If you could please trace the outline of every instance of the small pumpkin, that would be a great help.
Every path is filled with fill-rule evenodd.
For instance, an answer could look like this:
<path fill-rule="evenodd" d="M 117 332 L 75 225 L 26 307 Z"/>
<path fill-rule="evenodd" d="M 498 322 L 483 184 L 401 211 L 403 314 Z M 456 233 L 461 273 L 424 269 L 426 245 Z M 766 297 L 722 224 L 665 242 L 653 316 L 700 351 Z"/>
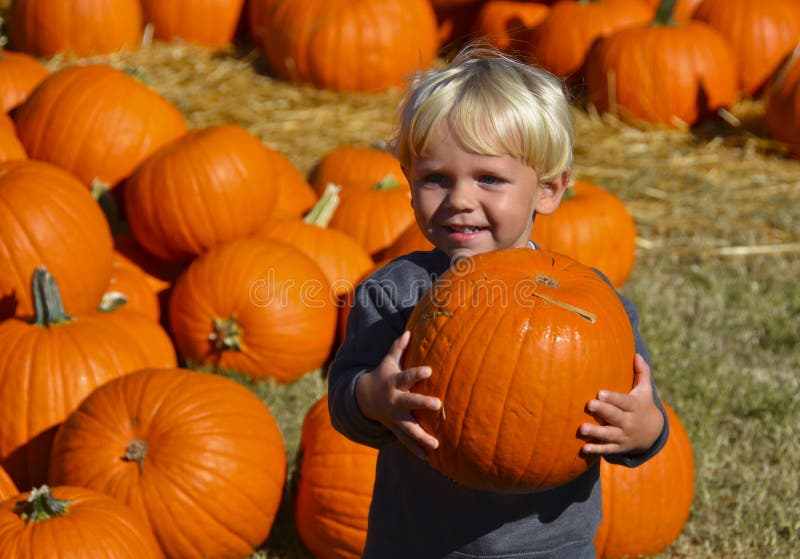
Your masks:
<path fill-rule="evenodd" d="M 715 114 L 719 109 L 732 107 L 738 97 L 738 66 L 734 51 L 727 39 L 709 25 L 695 20 L 683 24 L 672 22 L 670 16 L 676 0 L 663 0 L 651 26 L 625 29 L 597 41 L 587 55 L 585 77 L 589 99 L 601 113 L 610 112 L 632 121 L 639 120 L 671 127 L 692 125 Z"/>
<path fill-rule="evenodd" d="M 175 351 L 167 334 L 159 325 L 141 314 L 121 307 L 109 312 L 96 311 L 69 316 L 64 310 L 55 280 L 45 269 L 39 268 L 33 273 L 32 288 L 37 311 L 32 322 L 14 318 L 0 322 L 0 346 L 15 350 L 0 353 L 0 462 L 19 487 L 27 487 L 45 482 L 52 439 L 57 427 L 93 389 L 111 379 L 143 367 L 168 367 L 177 365 Z"/>
<path fill-rule="evenodd" d="M 194 260 L 176 282 L 169 303 L 169 323 L 179 354 L 186 360 L 223 370 L 232 369 L 258 378 L 271 379 L 281 383 L 291 382 L 323 365 L 332 350 L 337 314 L 329 283 L 323 271 L 316 262 L 291 244 L 274 239 L 249 238 L 230 242 L 216 247 Z"/>
<path fill-rule="evenodd" d="M 5 470 L 0 466 L 0 503 L 11 497 L 15 496 L 19 493 L 13 481 Z"/>
<path fill-rule="evenodd" d="M 438 47 L 435 16 L 429 0 L 362 0 L 356 3 L 349 0 L 266 0 L 268 16 L 258 23 L 264 27 L 253 32 L 276 75 L 283 79 L 332 90 L 377 92 L 404 85 L 404 77 L 411 72 L 428 69 L 434 58 Z"/>
<path fill-rule="evenodd" d="M 636 254 L 636 225 L 622 200 L 599 185 L 586 181 L 576 180 L 569 186 L 557 211 L 549 215 L 536 215 L 531 238 L 540 247 L 564 254 L 586 265 L 600 269 L 617 288 L 625 283 L 633 270 Z"/>
<path fill-rule="evenodd" d="M 232 41 L 236 31 L 238 21 L 244 5 L 244 0 L 162 0 L 142 0 L 145 22 L 153 25 L 153 36 L 157 39 L 168 41 L 177 38 L 202 46 L 212 48 L 223 47 Z"/>
<path fill-rule="evenodd" d="M 408 181 L 404 174 L 399 161 L 394 155 L 384 149 L 353 145 L 341 145 L 326 153 L 316 164 L 310 173 L 310 182 L 317 194 L 321 196 L 329 183 L 341 187 L 340 196 L 344 197 L 357 190 L 368 190 L 376 184 L 390 177 L 399 184 L 410 189 Z"/>
<path fill-rule="evenodd" d="M 28 54 L 0 49 L 0 106 L 1 112 L 9 112 L 23 102 L 34 88 L 48 76 L 49 72 L 46 66 L 36 58 Z"/>
<path fill-rule="evenodd" d="M 29 317 L 35 312 L 30 287 L 30 280 L 36 268 L 43 265 L 57 278 L 66 309 L 73 314 L 95 310 L 100 301 L 111 277 L 112 239 L 109 225 L 99 206 L 82 183 L 66 171 L 45 162 L 29 160 L 0 162 L 0 319 L 13 316 Z"/>
<path fill-rule="evenodd" d="M 277 190 L 273 187 L 272 162 L 283 156 L 262 143 L 260 139 L 240 125 L 216 125 L 194 130 L 167 144 L 144 160 L 127 180 L 124 187 L 125 206 L 131 231 L 139 244 L 157 258 L 170 262 L 187 262 L 218 244 L 252 235 L 275 208 Z"/>
<path fill-rule="evenodd" d="M 16 129 L 11 118 L 4 113 L 0 113 L 0 162 L 27 159 L 27 155 L 16 133 Z"/>
<path fill-rule="evenodd" d="M 49 56 L 59 53 L 70 53 L 80 57 L 107 54 L 125 49 L 134 51 L 140 43 L 142 31 L 142 9 L 138 0 L 62 0 L 55 2 L 48 0 L 16 0 L 11 3 L 7 27 L 10 45 L 15 49 L 37 56 Z"/>
<path fill-rule="evenodd" d="M 414 385 L 413 391 L 439 398 L 443 405 L 440 412 L 418 411 L 414 413 L 422 428 L 440 441 L 438 449 L 428 452 L 427 459 L 434 468 L 466 487 L 503 492 L 524 492 L 556 486 L 576 478 L 598 459 L 580 454 L 584 441 L 577 436 L 580 424 L 593 421 L 584 408 L 600 389 L 628 392 L 633 382 L 634 341 L 630 321 L 616 293 L 596 272 L 564 255 L 544 250 L 516 248 L 489 252 L 456 262 L 422 297 L 408 320 L 411 339 L 402 361 L 403 368 L 425 365 L 432 369 L 432 376 Z"/>
<path fill-rule="evenodd" d="M 352 292 L 357 284 L 366 272 L 372 269 L 374 263 L 371 257 L 357 241 L 343 232 L 327 227 L 339 204 L 338 187 L 331 185 L 315 206 L 303 219 L 281 219 L 267 222 L 254 236 L 260 238 L 272 238 L 288 242 L 299 249 L 317 263 L 325 274 L 330 283 L 333 296 L 338 299 Z"/>
<path fill-rule="evenodd" d="M 597 39 L 608 36 L 618 30 L 645 26 L 652 20 L 652 11 L 640 0 L 562 0 L 552 4 L 545 18 L 532 30 L 528 37 L 527 55 L 531 61 L 557 75 L 562 77 L 581 76 L 588 51 Z"/>
<path fill-rule="evenodd" d="M 286 473 L 286 454 L 281 432 L 268 407 L 250 390 L 227 377 L 183 369 L 143 369 L 108 382 L 91 393 L 61 426 L 54 442 L 49 477 L 51 483 L 77 485 L 101 491 L 130 506 L 144 519 L 168 557 L 218 559 L 247 556 L 267 538 L 283 495 Z"/>
<path fill-rule="evenodd" d="M 414 214 L 411 204 L 411 191 L 390 175 L 366 189 L 353 190 L 349 195 L 343 197 L 337 210 L 330 222 L 330 227 L 344 232 L 356 240 L 371 256 L 375 256 L 394 242 L 404 230 L 414 222 Z"/>
<path fill-rule="evenodd" d="M 691 443 L 686 430 L 675 410 L 662 401 L 669 421 L 669 437 L 665 445 L 657 455 L 636 468 L 628 468 L 602 461 L 600 470 L 603 512 L 603 518 L 594 541 L 599 558 L 616 559 L 654 555 L 662 552 L 677 539 L 684 527 L 689 516 L 694 496 L 695 468 Z"/>
<path fill-rule="evenodd" d="M 703 0 L 694 13 L 694 19 L 706 23 L 720 32 L 731 44 L 739 64 L 739 85 L 744 94 L 758 97 L 767 82 L 775 73 L 786 58 L 800 41 L 800 4 L 794 0 L 760 0 L 756 2 L 749 0 Z"/>
<path fill-rule="evenodd" d="M 163 554 L 151 532 L 134 510 L 120 502 L 98 491 L 81 487 L 64 486 L 50 487 L 43 485 L 8 500 L 0 504 L 0 559 L 46 559 L 57 557 L 85 558 L 103 556 L 119 559 L 163 559 Z"/>
<path fill-rule="evenodd" d="M 108 295 L 118 295 L 124 298 L 127 308 L 135 310 L 157 322 L 160 320 L 160 307 L 158 293 L 152 289 L 148 276 L 137 266 L 131 261 L 115 251 L 112 261 L 112 274 L 104 298 Z"/>
<path fill-rule="evenodd" d="M 796 157 L 800 157 L 800 47 L 786 62 L 766 94 L 765 116 L 768 129 L 773 137 L 788 146 L 789 152 Z"/>
<path fill-rule="evenodd" d="M 474 23 L 474 30 L 476 35 L 485 37 L 500 50 L 508 52 L 513 55 L 522 54 L 528 42 L 528 36 L 533 28 L 540 24 L 550 12 L 547 5 L 533 2 L 516 0 L 489 0 L 482 4 Z"/>
<path fill-rule="evenodd" d="M 367 523 L 375 476 L 375 470 L 378 454 L 376 449 L 353 442 L 334 429 L 330 421 L 327 396 L 323 396 L 307 411 L 303 421 L 297 457 L 297 472 L 295 476 L 294 517 L 300 539 L 313 556 L 319 559 L 358 559 L 362 555 L 366 539 Z"/>
<path fill-rule="evenodd" d="M 128 176 L 139 163 L 158 148 L 185 133 L 187 127 L 182 115 L 174 105 L 155 91 L 124 71 L 102 64 L 88 64 L 65 67 L 49 75 L 15 111 L 14 116 L 20 140 L 31 158 L 50 162 L 69 171 L 88 186 L 97 183 L 113 188 L 119 181 Z"/>

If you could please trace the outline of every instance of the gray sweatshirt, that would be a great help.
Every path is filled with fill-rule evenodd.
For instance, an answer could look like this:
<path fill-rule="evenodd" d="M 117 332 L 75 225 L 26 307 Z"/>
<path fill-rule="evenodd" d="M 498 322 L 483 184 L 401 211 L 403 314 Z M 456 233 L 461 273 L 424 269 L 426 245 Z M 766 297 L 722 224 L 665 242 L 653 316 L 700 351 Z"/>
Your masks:
<path fill-rule="evenodd" d="M 555 488 L 533 493 L 507 494 L 474 490 L 458 485 L 409 452 L 384 425 L 366 417 L 356 403 L 354 388 L 357 377 L 376 367 L 385 356 L 394 340 L 402 334 L 411 313 L 421 296 L 449 266 L 450 260 L 444 252 L 435 249 L 428 252 L 416 252 L 393 260 L 357 287 L 344 339 L 329 370 L 329 410 L 334 427 L 353 441 L 379 449 L 364 559 L 427 559 L 458 558 L 527 559 L 595 559 L 594 539 L 602 514 L 598 462 L 576 479 Z M 653 386 L 654 400 L 664 416 L 664 430 L 646 454 L 634 456 L 615 455 L 604 457 L 608 462 L 634 467 L 652 457 L 663 447 L 668 435 L 667 417 Z M 638 333 L 638 314 L 632 302 L 620 296 L 634 330 L 636 350 L 650 363 L 650 357 Z"/>

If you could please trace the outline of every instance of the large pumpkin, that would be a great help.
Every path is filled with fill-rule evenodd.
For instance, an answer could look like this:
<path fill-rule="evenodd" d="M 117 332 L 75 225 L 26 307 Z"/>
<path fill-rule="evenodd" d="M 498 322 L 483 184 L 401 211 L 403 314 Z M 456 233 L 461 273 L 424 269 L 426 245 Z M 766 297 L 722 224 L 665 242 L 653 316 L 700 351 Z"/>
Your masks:
<path fill-rule="evenodd" d="M 622 200 L 598 185 L 587 181 L 575 181 L 568 189 L 557 211 L 549 215 L 537 215 L 530 238 L 543 248 L 564 254 L 603 272 L 615 286 L 621 286 L 626 282 L 634 267 L 636 248 L 636 225 Z"/>
<path fill-rule="evenodd" d="M 665 404 L 669 425 L 669 437 L 665 445 L 657 455 L 638 467 L 632 468 L 601 462 L 601 485 L 603 509 L 603 518 L 595 539 L 598 556 L 607 559 L 616 559 L 654 555 L 662 552 L 679 537 L 689 516 L 693 500 L 695 471 L 691 442 L 684 426 L 672 408 Z"/>
<path fill-rule="evenodd" d="M 15 496 L 0 504 L 0 559 L 86 559 L 104 557 L 112 557 L 116 559 L 163 559 L 163 554 L 148 527 L 130 507 L 98 491 L 81 487 L 66 486 L 50 487 L 44 485 Z"/>
<path fill-rule="evenodd" d="M 19 487 L 28 487 L 45 482 L 51 442 L 56 428 L 94 388 L 113 378 L 143 367 L 167 367 L 176 365 L 176 355 L 168 335 L 158 324 L 138 313 L 122 308 L 109 312 L 93 312 L 71 316 L 65 312 L 52 276 L 43 269 L 35 271 L 32 283 L 37 312 L 32 323 L 14 318 L 0 322 L 0 347 L 8 349 L 0 353 L 0 462 Z"/>
<path fill-rule="evenodd" d="M 544 250 L 517 248 L 489 252 L 456 262 L 419 301 L 407 323 L 412 336 L 403 360 L 403 368 L 425 365 L 432 369 L 432 376 L 416 384 L 413 391 L 439 398 L 443 405 L 441 412 L 414 412 L 422 428 L 439 440 L 439 449 L 427 452 L 430 465 L 466 487 L 505 492 L 522 492 L 557 486 L 581 475 L 597 458 L 580 455 L 584 441 L 577 436 L 580 424 L 593 421 L 584 408 L 600 389 L 629 392 L 633 379 L 634 340 L 629 318 L 614 290 L 591 269 L 563 255 Z"/>
<path fill-rule="evenodd" d="M 299 537 L 316 559 L 358 559 L 362 554 L 366 539 L 367 523 L 375 476 L 377 450 L 351 441 L 333 428 L 330 420 L 327 397 L 323 397 L 308 410 L 303 421 L 297 457 L 298 467 L 295 478 L 294 517 Z"/>
<path fill-rule="evenodd" d="M 271 68 L 281 78 L 326 89 L 352 91 L 382 91 L 394 86 L 401 87 L 408 73 L 428 69 L 435 56 L 438 45 L 435 14 L 428 0 L 335 0 L 254 0 L 269 3 L 267 14 L 258 24 L 264 27 L 252 32 L 265 52 Z"/>
<path fill-rule="evenodd" d="M 171 262 L 186 262 L 219 244 L 252 235 L 274 210 L 277 191 L 273 184 L 272 161 L 283 156 L 263 144 L 260 139 L 239 125 L 218 125 L 192 131 L 163 147 L 143 161 L 125 183 L 124 191 L 126 213 L 131 230 L 138 243 L 157 258 Z"/>
<path fill-rule="evenodd" d="M 563 0 L 553 4 L 545 18 L 532 30 L 528 37 L 527 54 L 532 61 L 559 76 L 565 77 L 581 73 L 589 49 L 596 40 L 609 35 L 618 30 L 633 27 L 642 27 L 648 24 L 652 18 L 652 11 L 640 0 Z"/>
<path fill-rule="evenodd" d="M 182 115 L 175 106 L 145 84 L 123 71 L 104 64 L 89 64 L 65 67 L 47 77 L 16 110 L 14 115 L 20 139 L 31 158 L 51 162 L 69 171 L 88 185 L 99 182 L 111 187 L 130 174 L 143 159 L 161 146 L 185 133 L 187 128 Z"/>
<path fill-rule="evenodd" d="M 71 53 L 81 57 L 111 53 L 123 49 L 133 50 L 139 46 L 142 32 L 142 10 L 139 0 L 16 0 L 11 3 L 7 27 L 10 45 L 15 49 L 38 56 L 50 56 L 57 53 Z"/>
<path fill-rule="evenodd" d="M 34 57 L 25 53 L 4 50 L 0 50 L 0 111 L 7 112 L 13 109 L 24 101 L 30 93 L 40 82 L 46 78 L 49 72 L 46 66 Z"/>
<path fill-rule="evenodd" d="M 78 485 L 102 491 L 129 505 L 145 518 L 167 556 L 184 559 L 218 559 L 248 556 L 269 534 L 283 494 L 286 472 L 286 456 L 281 432 L 269 409 L 249 390 L 235 381 L 217 375 L 182 369 L 149 369 L 135 372 L 110 382 L 94 391 L 62 425 L 54 442 L 50 472 L 51 483 Z"/>
<path fill-rule="evenodd" d="M 610 112 L 631 120 L 642 120 L 669 126 L 681 126 L 692 125 L 715 114 L 718 109 L 732 107 L 738 96 L 738 66 L 731 44 L 715 29 L 699 21 L 691 21 L 684 24 L 671 22 L 670 15 L 675 0 L 663 0 L 657 16 L 652 26 L 624 29 L 597 41 L 587 55 L 585 71 L 586 85 L 590 100 L 600 112 Z"/>
<path fill-rule="evenodd" d="M 335 333 L 337 310 L 328 280 L 318 264 L 296 247 L 280 240 L 251 238 L 230 242 L 215 248 L 194 260 L 176 282 L 169 303 L 169 323 L 179 354 L 186 360 L 222 369 L 233 369 L 256 377 L 272 379 L 278 382 L 290 382 L 323 365 L 331 351 Z"/>
<path fill-rule="evenodd" d="M 774 84 L 770 88 L 766 95 L 766 105 L 765 112 L 767 127 L 773 137 L 778 140 L 787 144 L 789 152 L 800 158 L 800 49 L 796 49 L 794 55 L 787 60 Z"/>
<path fill-rule="evenodd" d="M 212 48 L 225 46 L 232 41 L 245 0 L 141 0 L 144 11 L 144 21 L 153 25 L 154 38 L 167 41 L 177 38 L 203 46 Z"/>
<path fill-rule="evenodd" d="M 112 238 L 108 223 L 99 206 L 82 183 L 65 171 L 45 162 L 28 160 L 0 163 L 0 319 L 16 316 L 32 316 L 34 309 L 30 286 L 30 279 L 35 269 L 43 264 L 57 278 L 67 311 L 74 313 L 91 311 L 98 306 L 111 276 Z"/>
<path fill-rule="evenodd" d="M 794 0 L 703 0 L 694 12 L 694 18 L 708 24 L 718 30 L 731 44 L 739 62 L 740 86 L 743 92 L 748 95 L 758 95 L 766 83 L 775 73 L 785 59 L 800 42 L 800 3 Z"/>

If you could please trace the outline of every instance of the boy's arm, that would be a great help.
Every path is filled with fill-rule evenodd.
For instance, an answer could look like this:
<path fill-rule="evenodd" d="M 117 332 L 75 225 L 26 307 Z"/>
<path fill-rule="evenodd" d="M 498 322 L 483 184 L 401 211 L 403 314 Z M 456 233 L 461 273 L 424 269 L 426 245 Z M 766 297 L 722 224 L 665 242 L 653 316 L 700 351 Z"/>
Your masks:
<path fill-rule="evenodd" d="M 654 456 L 659 452 L 666 442 L 669 434 L 669 426 L 666 412 L 657 394 L 655 383 L 651 373 L 650 379 L 654 403 L 661 413 L 663 418 L 663 427 L 659 435 L 649 449 L 642 453 L 633 455 L 629 454 L 614 454 L 604 455 L 603 458 L 610 463 L 633 467 L 640 465 Z M 652 364 L 650 355 L 638 331 L 639 319 L 638 312 L 633 302 L 618 293 L 620 299 L 630 320 L 634 335 L 635 351 L 640 354 L 652 369 Z"/>
<path fill-rule="evenodd" d="M 382 361 L 395 339 L 404 332 L 406 318 L 389 293 L 379 282 L 367 280 L 356 287 L 354 304 L 349 313 L 345 336 L 328 371 L 328 388 L 329 410 L 333 426 L 347 437 L 359 443 L 377 448 L 395 439 L 394 434 L 381 423 L 367 418 L 359 408 L 355 394 L 355 385 L 359 376 L 375 368 Z"/>

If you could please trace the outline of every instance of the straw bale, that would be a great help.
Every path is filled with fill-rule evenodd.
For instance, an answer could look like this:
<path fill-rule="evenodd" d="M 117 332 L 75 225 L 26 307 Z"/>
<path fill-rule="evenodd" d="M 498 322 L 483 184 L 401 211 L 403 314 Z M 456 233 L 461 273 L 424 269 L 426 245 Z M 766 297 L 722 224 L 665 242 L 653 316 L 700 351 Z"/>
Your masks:
<path fill-rule="evenodd" d="M 578 99 L 573 110 L 578 131 L 573 176 L 598 183 L 621 197 L 637 222 L 640 250 L 665 250 L 723 256 L 748 254 L 748 250 L 734 250 L 725 247 L 751 247 L 750 251 L 769 254 L 774 243 L 782 247 L 776 254 L 795 250 L 800 240 L 800 161 L 787 158 L 783 147 L 770 140 L 764 124 L 764 106 L 762 101 L 742 100 L 729 111 L 691 130 L 684 127 L 669 129 L 641 123 L 630 124 L 610 114 L 602 115 Z M 371 145 L 391 137 L 399 89 L 377 94 L 340 93 L 291 84 L 271 77 L 268 68 L 256 48 L 212 52 L 177 41 L 169 44 L 156 42 L 142 46 L 140 50 L 93 59 L 142 72 L 149 84 L 177 105 L 193 128 L 226 122 L 244 125 L 270 146 L 283 152 L 303 173 L 307 173 L 326 152 L 341 144 Z M 60 56 L 48 61 L 52 68 L 76 62 Z"/>

